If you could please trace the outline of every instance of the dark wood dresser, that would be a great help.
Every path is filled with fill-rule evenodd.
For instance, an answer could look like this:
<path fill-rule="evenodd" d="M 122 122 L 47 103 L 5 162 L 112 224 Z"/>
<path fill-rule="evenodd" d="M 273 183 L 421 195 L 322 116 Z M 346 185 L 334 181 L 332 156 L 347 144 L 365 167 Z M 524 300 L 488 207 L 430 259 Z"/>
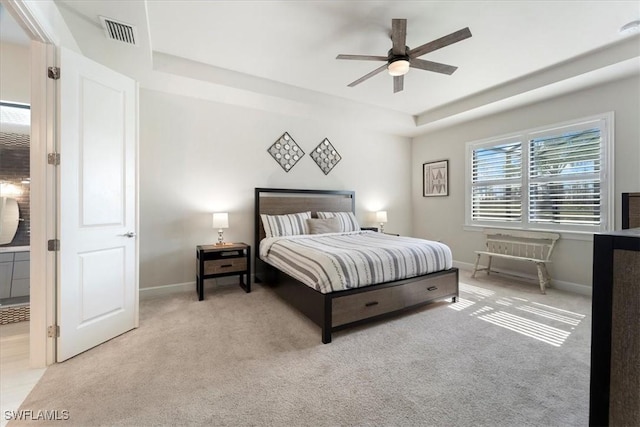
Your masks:
<path fill-rule="evenodd" d="M 589 426 L 640 426 L 640 227 L 606 234 L 594 235 L 591 364 Z"/>
<path fill-rule="evenodd" d="M 622 193 L 622 228 L 625 229 L 636 228 L 640 228 L 640 193 Z"/>

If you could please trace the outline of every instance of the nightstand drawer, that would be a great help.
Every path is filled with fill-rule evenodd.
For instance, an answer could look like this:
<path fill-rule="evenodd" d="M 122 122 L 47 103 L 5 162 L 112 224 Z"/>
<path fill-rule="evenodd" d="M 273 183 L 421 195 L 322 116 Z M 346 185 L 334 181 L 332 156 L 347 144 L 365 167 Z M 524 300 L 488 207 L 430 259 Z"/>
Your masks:
<path fill-rule="evenodd" d="M 238 272 L 247 270 L 247 260 L 244 256 L 242 257 L 234 257 L 226 259 L 204 261 L 204 275 L 217 274 L 221 273 L 234 272 Z"/>
<path fill-rule="evenodd" d="M 232 258 L 245 257 L 244 251 L 236 249 L 230 249 L 226 250 L 207 251 L 203 253 L 203 260 L 222 260 Z"/>

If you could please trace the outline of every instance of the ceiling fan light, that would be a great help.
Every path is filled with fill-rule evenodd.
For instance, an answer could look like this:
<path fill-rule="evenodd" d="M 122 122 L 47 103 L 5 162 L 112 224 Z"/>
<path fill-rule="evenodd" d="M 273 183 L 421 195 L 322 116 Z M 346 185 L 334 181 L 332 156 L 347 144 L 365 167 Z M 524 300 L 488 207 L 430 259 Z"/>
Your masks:
<path fill-rule="evenodd" d="M 406 74 L 409 70 L 410 66 L 410 62 L 405 59 L 399 59 L 388 64 L 388 73 L 392 76 L 401 76 Z"/>

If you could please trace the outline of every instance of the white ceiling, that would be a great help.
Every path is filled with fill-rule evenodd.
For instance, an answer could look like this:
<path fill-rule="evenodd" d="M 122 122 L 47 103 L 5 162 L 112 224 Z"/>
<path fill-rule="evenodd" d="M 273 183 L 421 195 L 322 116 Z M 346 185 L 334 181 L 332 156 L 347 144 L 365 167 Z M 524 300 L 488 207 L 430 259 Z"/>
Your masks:
<path fill-rule="evenodd" d="M 149 25 L 153 48 L 158 51 L 320 92 L 415 115 L 476 92 L 525 75 L 619 40 L 619 28 L 630 20 L 639 19 L 638 2 L 505 2 L 430 2 L 426 1 L 350 2 L 179 2 L 149 2 Z M 405 76 L 405 91 L 395 94 L 392 90 L 392 77 L 383 72 L 352 89 L 346 85 L 383 64 L 365 61 L 341 61 L 334 59 L 339 53 L 351 54 L 386 55 L 391 46 L 389 35 L 392 17 L 408 19 L 407 46 L 415 47 L 468 26 L 474 36 L 468 39 L 426 55 L 421 58 L 458 66 L 458 70 L 451 76 L 413 69 Z"/>
<path fill-rule="evenodd" d="M 58 7 L 85 54 L 133 76 L 145 84 L 154 86 L 147 73 L 152 69 L 214 84 L 228 98 L 255 100 L 254 94 L 295 102 L 323 104 L 328 109 L 341 105 L 379 113 L 400 124 L 399 134 L 415 134 L 421 127 L 490 106 L 515 105 L 504 100 L 530 101 L 562 90 L 544 90 L 559 81 L 566 81 L 565 88 L 579 88 L 599 81 L 639 72 L 640 38 L 639 34 L 621 35 L 619 30 L 624 24 L 640 18 L 640 1 L 213 1 L 163 0 L 131 1 L 94 0 L 90 1 L 57 0 Z M 459 67 L 452 76 L 414 69 L 405 76 L 404 91 L 393 94 L 392 77 L 383 72 L 353 88 L 346 85 L 381 65 L 377 62 L 335 60 L 337 54 L 385 55 L 392 45 L 389 36 L 392 18 L 407 18 L 407 45 L 412 48 L 466 27 L 470 28 L 472 37 L 421 57 Z M 137 26 L 141 46 L 132 48 L 106 39 L 99 23 L 100 14 Z"/>

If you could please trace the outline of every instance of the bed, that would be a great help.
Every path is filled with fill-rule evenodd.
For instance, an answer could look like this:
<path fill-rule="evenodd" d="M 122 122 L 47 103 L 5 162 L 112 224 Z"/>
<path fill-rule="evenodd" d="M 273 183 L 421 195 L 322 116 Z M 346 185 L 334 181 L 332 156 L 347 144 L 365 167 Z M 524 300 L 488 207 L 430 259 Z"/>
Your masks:
<path fill-rule="evenodd" d="M 412 238 L 386 236 L 370 231 L 325 234 L 318 236 L 295 236 L 283 239 L 268 238 L 265 227 L 271 232 L 272 223 L 263 224 L 263 215 L 278 216 L 308 212 L 312 218 L 318 218 L 318 213 L 355 212 L 355 192 L 349 191 L 280 189 L 270 188 L 255 188 L 255 280 L 270 287 L 283 299 L 304 314 L 322 329 L 322 343 L 331 343 L 332 332 L 416 308 L 437 301 L 449 299 L 454 303 L 458 296 L 458 269 L 451 266 L 450 254 L 446 262 L 441 257 L 441 244 L 431 242 L 433 255 L 420 255 L 441 260 L 426 266 L 418 266 L 424 263 L 416 261 L 410 263 L 413 267 L 404 272 L 407 277 L 389 281 L 382 272 L 372 281 L 381 283 L 370 284 L 332 285 L 318 280 L 315 284 L 311 283 L 302 275 L 293 271 L 283 272 L 283 267 L 267 257 L 269 250 L 260 243 L 281 247 L 284 255 L 280 258 L 287 259 L 286 250 L 294 250 L 286 245 L 319 246 L 318 240 L 325 240 L 331 246 L 344 246 L 353 245 L 351 238 L 384 243 L 384 239 L 398 239 L 389 241 L 395 252 Z M 329 251 L 328 256 L 337 256 Z M 318 254 L 314 259 L 325 255 Z"/>

